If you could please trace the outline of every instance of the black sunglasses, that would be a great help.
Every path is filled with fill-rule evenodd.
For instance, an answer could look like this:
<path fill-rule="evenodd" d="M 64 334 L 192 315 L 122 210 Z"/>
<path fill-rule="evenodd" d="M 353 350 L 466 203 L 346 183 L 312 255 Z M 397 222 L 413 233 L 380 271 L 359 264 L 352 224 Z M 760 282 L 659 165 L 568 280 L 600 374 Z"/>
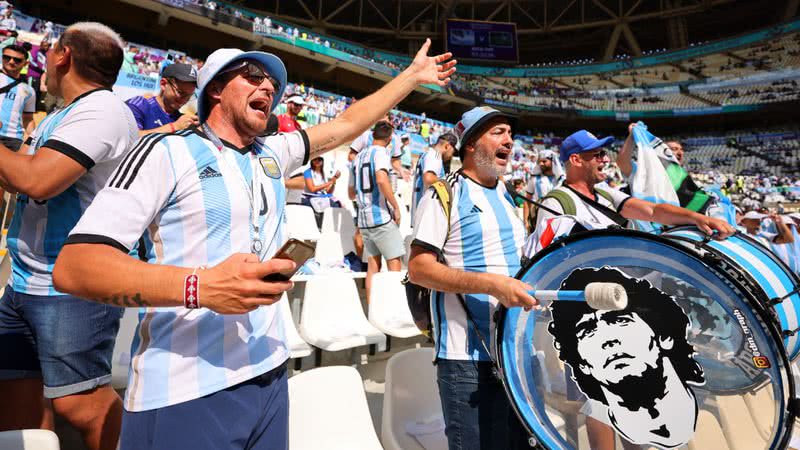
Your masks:
<path fill-rule="evenodd" d="M 19 64 L 25 61 L 25 59 L 24 58 L 9 56 L 11 55 L 2 54 L 3 61 L 12 61 L 18 64 Z"/>
<path fill-rule="evenodd" d="M 260 66 L 248 61 L 244 61 L 243 64 L 239 65 L 224 70 L 220 73 L 231 73 L 235 72 L 237 75 L 241 75 L 251 83 L 258 86 L 262 84 L 265 79 L 269 80 L 275 91 L 278 92 L 281 86 L 279 82 L 273 77 L 265 72 Z"/>
<path fill-rule="evenodd" d="M 587 159 L 595 159 L 599 161 L 601 161 L 607 157 L 609 153 L 605 150 L 601 150 L 597 152 L 592 154 L 588 154 L 589 158 Z"/>

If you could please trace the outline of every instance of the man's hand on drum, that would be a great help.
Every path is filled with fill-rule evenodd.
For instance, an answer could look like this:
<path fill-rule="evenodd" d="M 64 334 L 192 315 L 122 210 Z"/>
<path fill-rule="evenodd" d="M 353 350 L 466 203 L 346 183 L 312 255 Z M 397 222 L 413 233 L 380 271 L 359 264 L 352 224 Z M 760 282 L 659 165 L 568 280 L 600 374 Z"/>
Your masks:
<path fill-rule="evenodd" d="M 695 220 L 695 224 L 701 231 L 717 240 L 722 240 L 732 235 L 737 231 L 729 223 L 723 220 L 699 214 L 697 214 Z"/>
<path fill-rule="evenodd" d="M 524 307 L 526 311 L 538 306 L 540 303 L 527 292 L 533 290 L 532 286 L 517 279 L 497 274 L 493 274 L 490 295 L 494 296 L 502 304 L 508 308 L 515 307 Z"/>

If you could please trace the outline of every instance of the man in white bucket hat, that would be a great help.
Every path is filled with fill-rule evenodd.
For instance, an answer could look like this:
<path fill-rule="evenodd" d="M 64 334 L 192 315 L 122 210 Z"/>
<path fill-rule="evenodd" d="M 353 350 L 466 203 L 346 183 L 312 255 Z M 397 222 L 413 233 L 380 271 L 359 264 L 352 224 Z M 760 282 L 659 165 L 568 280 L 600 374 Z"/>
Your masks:
<path fill-rule="evenodd" d="M 262 137 L 271 111 L 280 100 L 287 83 L 285 67 L 278 57 L 265 52 L 221 49 L 211 54 L 198 74 L 198 127 L 168 134 L 153 134 L 143 138 L 119 167 L 72 232 L 55 268 L 55 283 L 60 291 L 74 293 L 98 302 L 140 307 L 139 323 L 133 343 L 130 377 L 126 393 L 121 449 L 284 449 L 288 447 L 287 351 L 283 324 L 274 304 L 293 283 L 289 281 L 266 281 L 267 275 L 294 271 L 294 262 L 271 258 L 287 238 L 283 222 L 285 199 L 284 176 L 306 162 L 355 138 L 421 84 L 446 85 L 455 69 L 449 54 L 427 57 L 430 41 L 426 41 L 408 68 L 375 93 L 360 101 L 334 120 L 311 128 Z M 126 254 L 137 242 L 141 262 Z"/>

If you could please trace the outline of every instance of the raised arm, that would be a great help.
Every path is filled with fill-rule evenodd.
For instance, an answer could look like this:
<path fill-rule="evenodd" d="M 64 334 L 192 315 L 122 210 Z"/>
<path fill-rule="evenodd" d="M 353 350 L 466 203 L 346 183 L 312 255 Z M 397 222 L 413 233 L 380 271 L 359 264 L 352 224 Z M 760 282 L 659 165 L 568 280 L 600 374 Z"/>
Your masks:
<path fill-rule="evenodd" d="M 776 225 L 776 229 L 778 233 L 772 241 L 776 244 L 790 244 L 794 242 L 794 237 L 791 232 L 790 228 L 785 224 L 780 216 L 776 214 L 771 214 L 770 217 Z"/>
<path fill-rule="evenodd" d="M 628 135 L 622 147 L 617 156 L 616 163 L 622 173 L 626 178 L 631 176 L 633 170 L 632 157 L 634 146 L 632 132 L 633 126 L 636 124 L 630 124 L 628 127 Z"/>
<path fill-rule="evenodd" d="M 447 61 L 453 56 L 449 53 L 433 56 L 426 56 L 430 45 L 430 39 L 426 39 L 410 66 L 379 90 L 351 106 L 334 120 L 309 128 L 307 132 L 311 149 L 310 159 L 351 141 L 386 114 L 416 88 L 423 84 L 436 84 L 443 87 L 450 81 L 450 77 L 455 71 L 456 60 Z"/>

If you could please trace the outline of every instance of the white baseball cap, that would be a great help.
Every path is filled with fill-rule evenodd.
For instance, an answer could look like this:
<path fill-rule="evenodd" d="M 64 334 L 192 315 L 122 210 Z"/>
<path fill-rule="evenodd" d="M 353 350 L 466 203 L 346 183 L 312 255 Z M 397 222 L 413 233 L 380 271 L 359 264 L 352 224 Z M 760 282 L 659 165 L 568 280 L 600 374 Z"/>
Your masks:
<path fill-rule="evenodd" d="M 306 103 L 303 98 L 299 95 L 293 95 L 287 99 L 287 103 L 293 103 L 299 105 L 306 105 Z"/>
<path fill-rule="evenodd" d="M 796 220 L 800 220 L 800 212 L 793 212 L 788 214 L 789 217 Z"/>
<path fill-rule="evenodd" d="M 751 219 L 760 220 L 764 219 L 768 215 L 760 213 L 756 211 L 749 211 L 741 218 L 744 219 Z"/>
<path fill-rule="evenodd" d="M 245 52 L 239 49 L 229 48 L 223 48 L 215 51 L 208 56 L 204 65 L 197 73 L 198 100 L 197 113 L 201 122 L 205 121 L 208 114 L 204 91 L 210 81 L 214 79 L 216 75 L 235 62 L 245 60 L 253 60 L 261 64 L 268 74 L 278 81 L 279 85 L 273 97 L 278 100 L 282 98 L 287 84 L 287 73 L 283 62 L 276 56 L 270 53 L 255 51 Z M 277 106 L 278 102 L 273 101 L 272 110 Z"/>

